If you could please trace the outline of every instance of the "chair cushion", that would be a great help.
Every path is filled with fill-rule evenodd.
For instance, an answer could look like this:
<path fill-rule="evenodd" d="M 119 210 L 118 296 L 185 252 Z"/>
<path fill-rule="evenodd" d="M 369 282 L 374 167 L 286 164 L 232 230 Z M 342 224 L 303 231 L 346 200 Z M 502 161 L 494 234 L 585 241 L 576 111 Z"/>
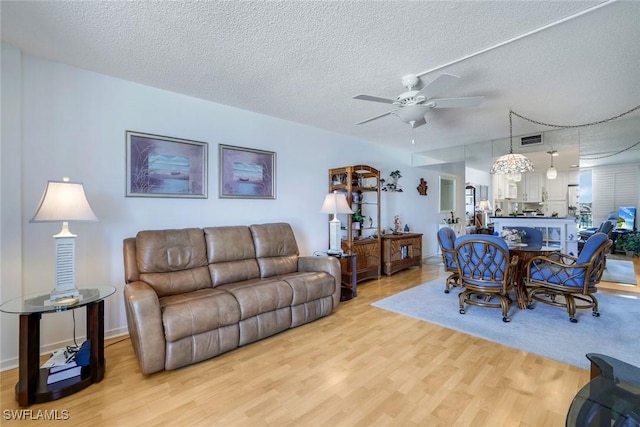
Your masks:
<path fill-rule="evenodd" d="M 457 265 L 455 260 L 455 256 L 453 251 L 455 246 L 455 242 L 456 236 L 455 232 L 449 227 L 442 227 L 438 232 L 438 241 L 439 243 L 446 262 L 445 269 L 452 271 L 457 270 Z"/>
<path fill-rule="evenodd" d="M 580 288 L 583 286 L 584 280 L 585 269 L 581 268 L 563 268 L 553 264 L 542 263 L 538 264 L 533 264 L 531 268 L 530 277 L 532 280 L 550 283 L 560 285 Z"/>

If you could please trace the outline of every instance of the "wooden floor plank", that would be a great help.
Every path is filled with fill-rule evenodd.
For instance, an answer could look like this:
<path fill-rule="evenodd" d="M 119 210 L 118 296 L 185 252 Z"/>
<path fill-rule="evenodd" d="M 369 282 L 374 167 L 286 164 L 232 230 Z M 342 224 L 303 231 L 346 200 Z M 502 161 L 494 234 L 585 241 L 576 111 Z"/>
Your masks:
<path fill-rule="evenodd" d="M 441 265 L 427 263 L 420 269 L 410 269 L 388 277 L 360 283 L 357 298 L 342 303 L 332 315 L 201 363 L 178 370 L 142 376 L 128 338 L 115 338 L 106 341 L 107 370 L 103 381 L 67 398 L 29 407 L 34 415 L 40 410 L 67 410 L 73 426 L 104 426 L 125 425 L 148 426 L 175 425 L 264 426 L 530 426 L 564 425 L 567 410 L 575 394 L 589 379 L 589 373 L 585 370 L 373 307 L 372 302 L 427 281 L 446 278 Z M 0 373 L 2 412 L 19 409 L 14 399 L 14 386 L 17 381 L 17 369 Z M 51 425 L 47 420 L 14 421 L 3 416 L 2 425 Z M 619 285 L 602 287 L 602 291 L 640 296 Z M 635 258 L 636 272 L 640 271 L 640 261 Z"/>

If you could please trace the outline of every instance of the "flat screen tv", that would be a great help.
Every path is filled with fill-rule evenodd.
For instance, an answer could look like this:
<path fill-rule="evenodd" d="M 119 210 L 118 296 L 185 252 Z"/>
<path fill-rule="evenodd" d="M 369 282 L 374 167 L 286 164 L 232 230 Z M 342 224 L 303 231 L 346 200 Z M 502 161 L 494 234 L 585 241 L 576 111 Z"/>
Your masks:
<path fill-rule="evenodd" d="M 636 209 L 635 207 L 620 207 L 618 211 L 618 226 L 617 228 L 621 229 L 630 230 L 634 230 L 635 227 Z"/>

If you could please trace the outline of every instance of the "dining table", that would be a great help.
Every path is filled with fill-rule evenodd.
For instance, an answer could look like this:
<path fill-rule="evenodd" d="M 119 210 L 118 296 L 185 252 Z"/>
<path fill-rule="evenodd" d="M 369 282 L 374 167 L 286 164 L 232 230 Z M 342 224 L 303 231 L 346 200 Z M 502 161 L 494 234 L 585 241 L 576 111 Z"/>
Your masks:
<path fill-rule="evenodd" d="M 533 245 L 522 243 L 509 244 L 509 252 L 510 256 L 518 256 L 518 261 L 514 274 L 514 278 L 518 307 L 521 309 L 525 309 L 527 305 L 527 295 L 525 282 L 526 272 L 526 266 L 530 260 L 537 256 L 548 256 L 554 253 L 560 252 L 560 246 Z"/>

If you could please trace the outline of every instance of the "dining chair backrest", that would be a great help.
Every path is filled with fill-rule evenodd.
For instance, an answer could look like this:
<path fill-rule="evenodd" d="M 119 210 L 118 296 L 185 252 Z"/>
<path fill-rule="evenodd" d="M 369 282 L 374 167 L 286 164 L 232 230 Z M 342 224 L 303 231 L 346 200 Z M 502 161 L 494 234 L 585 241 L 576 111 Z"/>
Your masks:
<path fill-rule="evenodd" d="M 509 249 L 507 243 L 501 237 L 490 235 L 481 235 L 473 234 L 461 236 L 456 239 L 455 246 L 459 268 L 460 279 L 465 282 L 478 286 L 502 286 L 504 283 L 509 262 Z"/>
<path fill-rule="evenodd" d="M 445 269 L 452 271 L 457 269 L 454 250 L 455 245 L 456 235 L 454 231 L 449 227 L 443 227 L 438 231 L 437 236 L 438 242 L 440 246 L 442 254 L 444 265 L 445 263 Z"/>
<path fill-rule="evenodd" d="M 586 283 L 593 284 L 599 281 L 604 270 L 605 257 L 606 253 L 604 249 L 609 243 L 609 239 L 606 233 L 598 232 L 591 236 L 584 245 L 576 261 L 577 265 L 590 263 L 588 282 Z M 577 282 L 584 282 L 585 274 L 587 273 L 587 269 L 583 269 L 576 277 Z"/>
<path fill-rule="evenodd" d="M 510 227 L 508 228 L 518 230 L 526 232 L 522 239 L 522 243 L 529 245 L 527 246 L 540 247 L 543 245 L 543 236 L 542 231 L 535 228 L 529 227 L 523 227 L 517 226 L 519 227 Z"/>
<path fill-rule="evenodd" d="M 604 221 L 599 227 L 596 232 L 600 232 L 605 234 L 608 236 L 610 235 L 614 227 L 612 223 L 609 221 Z"/>

